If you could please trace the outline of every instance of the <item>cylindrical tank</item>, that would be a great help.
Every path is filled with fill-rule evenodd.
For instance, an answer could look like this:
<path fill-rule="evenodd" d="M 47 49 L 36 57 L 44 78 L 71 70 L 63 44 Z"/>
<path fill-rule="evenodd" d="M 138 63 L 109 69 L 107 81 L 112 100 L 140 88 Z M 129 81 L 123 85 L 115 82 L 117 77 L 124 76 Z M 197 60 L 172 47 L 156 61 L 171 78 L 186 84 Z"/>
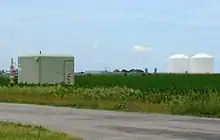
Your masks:
<path fill-rule="evenodd" d="M 183 54 L 175 54 L 171 56 L 170 55 L 168 62 L 168 73 L 188 73 L 189 69 L 189 57 Z"/>
<path fill-rule="evenodd" d="M 190 60 L 190 73 L 196 73 L 200 74 L 207 73 L 213 73 L 214 65 L 214 58 L 210 55 L 203 53 L 200 53 L 193 55 Z"/>

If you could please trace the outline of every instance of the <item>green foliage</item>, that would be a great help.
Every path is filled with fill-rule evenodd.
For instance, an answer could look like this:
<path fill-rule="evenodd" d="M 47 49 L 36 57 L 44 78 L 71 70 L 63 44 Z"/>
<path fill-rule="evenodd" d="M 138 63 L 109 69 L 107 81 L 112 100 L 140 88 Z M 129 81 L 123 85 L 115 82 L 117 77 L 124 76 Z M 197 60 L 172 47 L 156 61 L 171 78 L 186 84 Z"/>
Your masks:
<path fill-rule="evenodd" d="M 41 85 L 31 84 L 18 84 L 13 86 L 7 84 L 7 79 L 0 79 L 0 83 L 5 86 L 0 87 L 0 101 L 5 101 L 10 102 L 10 101 L 31 103 L 61 105 L 78 107 L 121 110 L 132 111 L 142 111 L 147 112 L 151 111 L 160 112 L 168 112 L 174 114 L 189 114 L 196 115 L 215 116 L 220 117 L 220 93 L 219 95 L 220 87 L 220 75 L 216 74 L 198 75 L 185 75 L 187 74 L 179 75 L 158 74 L 154 75 L 129 75 L 125 76 L 121 75 L 98 75 L 76 76 L 76 86 L 66 85 L 51 85 L 47 84 Z M 159 107 L 160 111 L 156 111 Z"/>
<path fill-rule="evenodd" d="M 46 129 L 41 126 L 33 126 L 29 125 L 17 124 L 5 122 L 0 122 L 0 139 L 3 140 L 41 140 L 52 140 L 56 139 L 61 140 L 83 140 L 79 138 L 74 138 L 64 133 L 59 133 L 50 131 Z"/>
<path fill-rule="evenodd" d="M 76 75 L 75 77 L 76 85 L 82 87 L 86 87 L 90 88 L 97 87 L 111 87 L 118 86 L 123 87 L 125 86 L 134 89 L 138 89 L 142 91 L 147 91 L 149 87 L 150 88 L 155 88 L 159 89 L 170 88 L 174 87 L 174 86 L 182 88 L 199 88 L 203 87 L 208 88 L 214 88 L 220 91 L 220 74 L 200 74 L 195 75 L 185 74 L 169 74 L 137 75 L 128 75 L 126 76 L 117 74 L 113 75 L 109 74 L 110 75 Z M 6 85 L 9 83 L 9 79 L 4 77 L 0 77 L 0 85 Z M 17 83 L 17 76 L 15 80 Z"/>
<path fill-rule="evenodd" d="M 8 85 L 9 83 L 9 77 L 4 76 L 0 76 L 0 85 Z"/>
<path fill-rule="evenodd" d="M 87 88 L 71 86 L 63 85 L 49 85 L 41 86 L 33 85 L 31 86 L 25 85 L 21 86 L 16 86 L 8 87 L 6 86 L 0 87 L 0 100 L 6 100 L 10 102 L 10 100 L 21 102 L 26 101 L 24 102 L 30 103 L 30 102 L 38 104 L 49 104 L 52 102 L 59 105 L 63 100 L 66 106 L 71 106 L 83 108 L 108 109 L 120 110 L 129 111 L 144 111 L 149 112 L 148 106 L 151 105 L 151 110 L 153 110 L 154 106 L 160 106 L 160 108 L 168 109 L 169 113 L 176 114 L 185 114 L 196 115 L 211 116 L 220 117 L 220 95 L 215 89 L 207 88 L 182 88 L 176 87 L 161 89 L 153 88 L 149 88 L 145 91 L 123 87 L 116 86 L 107 88 L 105 87 L 101 87 Z M 154 112 L 166 112 L 163 109 L 159 111 L 155 108 Z M 137 107 L 134 104 L 135 102 L 142 105 Z M 108 102 L 114 105 L 109 106 Z M 18 100 L 16 96 L 20 96 Z"/>
<path fill-rule="evenodd" d="M 149 87 L 150 88 L 155 88 L 159 89 L 170 88 L 174 87 L 174 86 L 182 88 L 199 88 L 203 87 L 208 88 L 215 88 L 220 91 L 220 76 L 219 74 L 195 75 L 187 75 L 185 74 L 181 75 L 161 74 L 158 74 L 154 75 L 130 75 L 126 76 L 120 75 L 96 75 L 86 76 L 82 75 L 76 76 L 76 84 L 82 87 L 88 87 L 90 88 L 104 86 L 102 87 L 107 87 L 122 86 L 120 87 L 126 86 L 130 88 L 142 90 L 140 91 L 147 91 Z"/>

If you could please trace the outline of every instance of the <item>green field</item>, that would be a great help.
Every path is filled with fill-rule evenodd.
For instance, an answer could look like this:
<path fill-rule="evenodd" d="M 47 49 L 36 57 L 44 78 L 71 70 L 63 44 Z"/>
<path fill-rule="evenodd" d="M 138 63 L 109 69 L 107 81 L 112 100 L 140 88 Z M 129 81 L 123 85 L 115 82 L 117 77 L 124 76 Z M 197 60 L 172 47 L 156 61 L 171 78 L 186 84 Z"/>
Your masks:
<path fill-rule="evenodd" d="M 139 89 L 142 91 L 147 91 L 149 87 L 150 88 L 155 88 L 160 89 L 177 87 L 186 88 L 214 88 L 220 91 L 220 74 L 200 75 L 177 75 L 160 74 L 156 75 L 138 75 L 134 76 L 112 75 L 102 75 L 82 76 L 76 76 L 76 84 L 82 87 L 87 87 L 91 88 L 99 86 L 109 87 L 118 86 L 124 86 L 135 89 Z"/>
<path fill-rule="evenodd" d="M 3 83 L 0 87 L 0 102 L 11 102 L 20 103 L 39 104 L 59 106 L 66 106 L 78 108 L 85 108 L 100 109 L 115 110 L 154 113 L 182 114 L 202 116 L 220 117 L 220 75 L 165 75 L 139 75 L 134 76 L 110 75 L 76 76 L 76 85 L 73 86 L 69 85 L 37 85 L 17 84 L 12 86 Z"/>
<path fill-rule="evenodd" d="M 220 74 L 215 74 L 188 75 L 184 74 L 180 75 L 162 74 L 158 74 L 156 75 L 130 75 L 126 76 L 122 75 L 89 75 L 91 76 L 83 75 L 79 75 L 75 76 L 75 81 L 77 86 L 84 87 L 92 88 L 95 87 L 110 87 L 119 86 L 124 87 L 124 86 L 135 89 L 140 89 L 141 91 L 145 91 L 149 88 L 155 88 L 160 89 L 176 87 L 187 88 L 214 88 L 220 91 Z M 0 80 L 0 85 L 4 85 L 9 83 L 9 79 L 1 77 Z"/>

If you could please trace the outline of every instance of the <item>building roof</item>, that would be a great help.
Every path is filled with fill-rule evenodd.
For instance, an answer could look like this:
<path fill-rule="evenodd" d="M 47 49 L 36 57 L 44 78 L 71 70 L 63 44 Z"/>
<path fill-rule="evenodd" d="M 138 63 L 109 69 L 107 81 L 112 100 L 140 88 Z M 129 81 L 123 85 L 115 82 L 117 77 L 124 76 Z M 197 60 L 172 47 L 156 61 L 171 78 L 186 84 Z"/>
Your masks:
<path fill-rule="evenodd" d="M 27 55 L 18 56 L 21 57 L 74 57 L 74 56 L 62 54 L 63 55 L 59 54 L 25 54 Z"/>
<path fill-rule="evenodd" d="M 184 59 L 188 59 L 189 57 L 183 54 L 175 54 L 169 57 L 171 59 L 177 59 L 175 58 L 180 59 L 178 58 Z"/>
<path fill-rule="evenodd" d="M 214 57 L 205 53 L 198 53 L 194 55 L 193 54 L 192 58 L 212 58 Z"/>

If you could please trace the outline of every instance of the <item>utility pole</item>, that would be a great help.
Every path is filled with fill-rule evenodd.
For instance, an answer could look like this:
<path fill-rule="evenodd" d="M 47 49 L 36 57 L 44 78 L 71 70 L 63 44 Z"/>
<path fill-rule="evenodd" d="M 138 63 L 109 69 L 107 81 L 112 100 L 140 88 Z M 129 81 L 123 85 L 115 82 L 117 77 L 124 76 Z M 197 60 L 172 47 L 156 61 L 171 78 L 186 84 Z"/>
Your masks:
<path fill-rule="evenodd" d="M 15 77 L 15 73 L 14 62 L 13 58 L 11 58 L 10 71 L 10 76 L 9 74 L 10 80 L 10 84 L 14 84 L 15 80 L 14 82 Z"/>

